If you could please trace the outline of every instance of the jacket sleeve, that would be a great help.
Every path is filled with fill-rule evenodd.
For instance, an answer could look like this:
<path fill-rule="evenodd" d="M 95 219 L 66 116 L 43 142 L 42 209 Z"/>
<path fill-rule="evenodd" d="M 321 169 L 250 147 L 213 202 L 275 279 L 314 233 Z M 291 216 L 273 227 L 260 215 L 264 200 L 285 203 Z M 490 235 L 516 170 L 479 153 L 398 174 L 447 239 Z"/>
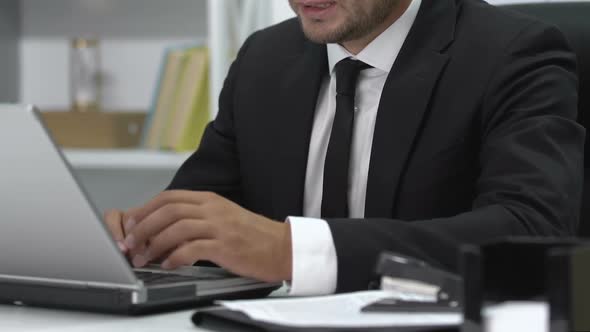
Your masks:
<path fill-rule="evenodd" d="M 347 220 L 328 220 L 335 244 L 338 261 L 337 292 L 365 289 L 371 279 L 376 259 L 381 251 L 388 250 L 414 256 L 453 271 L 458 270 L 457 261 L 460 245 L 466 243 L 477 244 L 499 237 L 511 235 L 559 236 L 575 234 L 577 226 L 583 179 L 583 149 L 585 130 L 575 122 L 577 111 L 577 81 L 575 57 L 559 30 L 539 23 L 533 23 L 521 31 L 509 45 L 503 57 L 498 62 L 488 83 L 481 109 L 481 144 L 479 154 L 480 170 L 471 210 L 448 218 L 413 221 L 387 219 Z"/>

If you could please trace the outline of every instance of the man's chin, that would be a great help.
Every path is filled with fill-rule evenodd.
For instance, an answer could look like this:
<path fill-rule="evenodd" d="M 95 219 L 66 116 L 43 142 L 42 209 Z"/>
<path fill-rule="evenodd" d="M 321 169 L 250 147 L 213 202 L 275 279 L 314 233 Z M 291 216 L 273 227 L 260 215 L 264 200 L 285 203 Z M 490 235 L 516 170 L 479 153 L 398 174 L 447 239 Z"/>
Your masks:
<path fill-rule="evenodd" d="M 320 23 L 316 24 L 315 23 L 307 24 L 303 23 L 302 25 L 303 31 L 306 37 L 311 41 L 319 44 L 338 43 L 341 41 L 340 35 L 337 31 L 337 29 L 327 29 L 324 25 Z"/>
<path fill-rule="evenodd" d="M 306 38 L 312 42 L 319 44 L 324 44 L 333 43 L 327 39 L 323 36 L 320 36 L 308 33 L 305 33 Z"/>

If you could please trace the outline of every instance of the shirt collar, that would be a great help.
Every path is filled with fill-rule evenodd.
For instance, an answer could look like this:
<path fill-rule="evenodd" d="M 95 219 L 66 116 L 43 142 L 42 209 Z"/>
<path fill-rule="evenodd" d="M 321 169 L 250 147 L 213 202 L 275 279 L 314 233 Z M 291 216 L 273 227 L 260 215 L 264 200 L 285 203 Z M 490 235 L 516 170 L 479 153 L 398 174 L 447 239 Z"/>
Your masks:
<path fill-rule="evenodd" d="M 370 43 L 359 53 L 356 56 L 352 54 L 339 44 L 327 44 L 327 50 L 330 73 L 332 73 L 336 64 L 340 61 L 346 58 L 352 57 L 383 71 L 389 73 L 414 22 L 420 8 L 421 0 L 412 0 L 409 6 L 403 14 L 390 26 Z"/>

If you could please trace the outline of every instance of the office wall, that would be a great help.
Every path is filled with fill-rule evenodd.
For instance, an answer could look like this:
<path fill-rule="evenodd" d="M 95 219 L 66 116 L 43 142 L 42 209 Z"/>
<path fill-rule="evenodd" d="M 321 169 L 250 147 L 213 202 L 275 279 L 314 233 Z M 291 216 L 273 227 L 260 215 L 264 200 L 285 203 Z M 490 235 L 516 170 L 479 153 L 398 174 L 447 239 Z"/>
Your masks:
<path fill-rule="evenodd" d="M 272 22 L 277 23 L 293 17 L 295 16 L 295 14 L 289 5 L 289 2 L 286 0 L 273 0 L 272 5 Z"/>
<path fill-rule="evenodd" d="M 95 36 L 101 41 L 100 53 L 104 77 L 102 105 L 107 109 L 122 110 L 145 110 L 149 106 L 160 63 L 161 54 L 166 47 L 194 41 L 204 42 L 207 34 L 207 15 L 206 0 L 21 0 L 21 19 L 22 37 L 19 44 L 21 62 L 19 67 L 20 77 L 20 100 L 38 104 L 43 109 L 64 109 L 70 105 L 69 86 L 69 40 L 74 37 Z"/>
<path fill-rule="evenodd" d="M 0 72 L 3 77 L 0 81 L 0 102 L 16 102 L 18 99 L 18 85 L 19 73 L 18 38 L 20 33 L 18 20 L 19 14 L 19 0 L 1 0 L 0 5 Z"/>

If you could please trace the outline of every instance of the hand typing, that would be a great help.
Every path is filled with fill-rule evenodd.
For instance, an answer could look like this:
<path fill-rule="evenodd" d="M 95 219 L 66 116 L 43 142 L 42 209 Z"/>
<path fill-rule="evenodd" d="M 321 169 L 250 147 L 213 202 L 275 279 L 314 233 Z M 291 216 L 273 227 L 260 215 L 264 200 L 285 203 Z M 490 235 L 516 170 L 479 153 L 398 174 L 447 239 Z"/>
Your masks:
<path fill-rule="evenodd" d="M 160 194 L 143 206 L 125 211 L 110 211 L 105 214 L 105 219 L 109 229 L 123 252 L 130 257 L 135 267 L 141 267 L 151 262 L 161 260 L 163 269 L 172 269 L 185 265 L 191 265 L 200 260 L 208 260 L 236 274 L 264 281 L 273 282 L 291 279 L 291 264 L 292 258 L 290 229 L 288 224 L 275 221 L 249 211 L 215 193 L 188 191 L 167 191 Z"/>

